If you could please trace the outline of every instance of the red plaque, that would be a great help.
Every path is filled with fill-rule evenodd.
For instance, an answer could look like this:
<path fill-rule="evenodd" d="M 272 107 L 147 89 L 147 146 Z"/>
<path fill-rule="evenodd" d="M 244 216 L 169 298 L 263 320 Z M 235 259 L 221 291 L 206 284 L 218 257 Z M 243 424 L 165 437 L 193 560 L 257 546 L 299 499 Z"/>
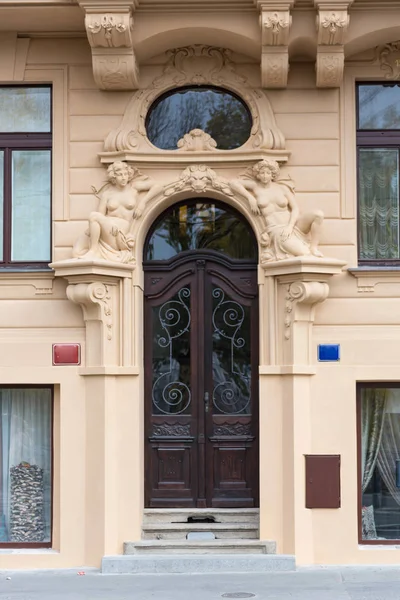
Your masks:
<path fill-rule="evenodd" d="M 53 365 L 59 365 L 57 366 L 68 365 L 79 365 L 81 361 L 81 349 L 80 344 L 53 344 Z"/>

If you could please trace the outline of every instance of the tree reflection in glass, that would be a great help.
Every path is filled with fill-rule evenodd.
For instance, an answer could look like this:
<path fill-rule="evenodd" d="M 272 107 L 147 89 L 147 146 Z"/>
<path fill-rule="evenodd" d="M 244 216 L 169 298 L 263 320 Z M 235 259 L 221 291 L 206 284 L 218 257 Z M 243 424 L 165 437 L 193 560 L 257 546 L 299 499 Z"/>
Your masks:
<path fill-rule="evenodd" d="M 250 137 L 252 122 L 250 113 L 244 102 L 230 92 L 216 88 L 198 86 L 194 88 L 183 88 L 163 96 L 155 102 L 149 111 L 146 124 L 148 138 L 157 148 L 168 150 L 176 150 L 178 142 L 184 135 L 194 129 L 201 129 L 210 135 L 217 143 L 217 148 L 223 150 L 235 149 L 243 145 Z"/>
<path fill-rule="evenodd" d="M 168 209 L 156 223 L 150 235 L 145 254 L 145 260 L 167 260 L 172 258 L 180 252 L 202 249 L 218 251 L 234 259 L 257 259 L 257 250 L 253 234 L 248 223 L 244 221 L 237 212 L 226 206 L 222 207 L 217 204 L 209 202 L 188 203 L 175 205 Z"/>

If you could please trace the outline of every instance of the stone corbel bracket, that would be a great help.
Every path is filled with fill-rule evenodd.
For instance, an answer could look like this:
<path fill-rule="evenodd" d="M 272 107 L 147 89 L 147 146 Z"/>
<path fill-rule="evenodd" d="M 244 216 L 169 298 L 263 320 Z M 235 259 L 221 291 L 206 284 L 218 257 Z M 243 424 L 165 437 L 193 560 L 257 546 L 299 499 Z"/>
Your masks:
<path fill-rule="evenodd" d="M 261 79 L 263 88 L 285 88 L 287 85 L 289 66 L 289 61 L 288 48 L 290 29 L 292 22 L 290 11 L 294 3 L 294 0 L 254 0 L 260 12 L 260 18 L 262 49 L 261 60 Z"/>
<path fill-rule="evenodd" d="M 137 0 L 120 0 L 114 3 L 103 4 L 100 0 L 79 0 L 80 6 L 85 10 L 85 26 L 89 43 L 91 47 L 94 79 L 100 89 L 116 91 L 121 90 L 133 90 L 138 88 L 138 68 L 133 45 L 132 31 L 133 25 L 133 12 L 137 4 Z"/>
<path fill-rule="evenodd" d="M 55 276 L 65 278 L 69 284 L 66 291 L 68 299 L 82 308 L 86 331 L 85 354 L 85 367 L 90 368 L 115 367 L 133 367 L 133 359 L 132 302 L 133 304 L 132 285 L 133 267 L 126 265 L 115 264 L 104 261 L 88 261 L 73 259 L 50 264 L 55 271 Z"/>
<path fill-rule="evenodd" d="M 317 87 L 324 88 L 338 87 L 342 84 L 344 69 L 344 45 L 345 35 L 349 26 L 350 20 L 348 9 L 354 0 L 313 0 L 318 11 L 316 23 L 318 36 L 318 42 L 316 68 Z"/>
<path fill-rule="evenodd" d="M 312 347 L 312 329 L 315 317 L 315 309 L 317 305 L 325 301 L 329 294 L 329 281 L 333 275 L 341 273 L 345 263 L 336 259 L 306 256 L 267 263 L 263 266 L 264 276 L 270 281 L 274 281 L 273 285 L 268 285 L 269 292 L 265 299 L 269 306 L 270 319 L 275 323 L 274 329 L 276 333 L 270 340 L 270 347 L 266 354 L 272 363 L 283 366 L 310 367 L 315 364 Z"/>

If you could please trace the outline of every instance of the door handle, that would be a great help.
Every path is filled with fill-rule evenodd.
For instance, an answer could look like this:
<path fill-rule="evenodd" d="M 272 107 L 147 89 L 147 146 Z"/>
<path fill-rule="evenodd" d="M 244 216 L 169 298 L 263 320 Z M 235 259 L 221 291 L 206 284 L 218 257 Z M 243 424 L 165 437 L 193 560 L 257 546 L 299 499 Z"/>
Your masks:
<path fill-rule="evenodd" d="M 209 411 L 209 393 L 207 392 L 205 392 L 204 397 L 205 412 L 208 413 Z"/>

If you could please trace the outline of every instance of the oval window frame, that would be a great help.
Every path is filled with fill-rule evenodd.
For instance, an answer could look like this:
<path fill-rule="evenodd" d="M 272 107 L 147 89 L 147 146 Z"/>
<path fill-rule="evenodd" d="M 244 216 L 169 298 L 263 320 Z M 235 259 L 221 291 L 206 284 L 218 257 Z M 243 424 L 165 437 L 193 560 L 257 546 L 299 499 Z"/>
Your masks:
<path fill-rule="evenodd" d="M 254 127 L 254 116 L 252 111 L 248 104 L 245 100 L 238 92 L 228 88 L 205 83 L 201 85 L 185 85 L 181 87 L 174 87 L 166 90 L 153 100 L 147 110 L 144 122 L 147 141 L 158 151 L 167 152 L 178 151 L 177 147 L 173 149 L 169 148 L 170 149 L 161 148 L 155 145 L 148 135 L 148 126 L 152 111 L 164 100 L 169 97 L 186 91 L 195 91 L 200 89 L 222 93 L 226 94 L 237 100 L 244 108 L 246 110 L 249 121 L 249 131 L 247 139 L 239 146 L 229 149 L 219 148 L 217 145 L 216 151 L 221 152 L 231 152 L 243 149 L 251 138 Z M 184 134 L 181 135 L 187 135 L 189 131 Z M 204 132 L 207 133 L 212 136 L 209 132 Z"/>

